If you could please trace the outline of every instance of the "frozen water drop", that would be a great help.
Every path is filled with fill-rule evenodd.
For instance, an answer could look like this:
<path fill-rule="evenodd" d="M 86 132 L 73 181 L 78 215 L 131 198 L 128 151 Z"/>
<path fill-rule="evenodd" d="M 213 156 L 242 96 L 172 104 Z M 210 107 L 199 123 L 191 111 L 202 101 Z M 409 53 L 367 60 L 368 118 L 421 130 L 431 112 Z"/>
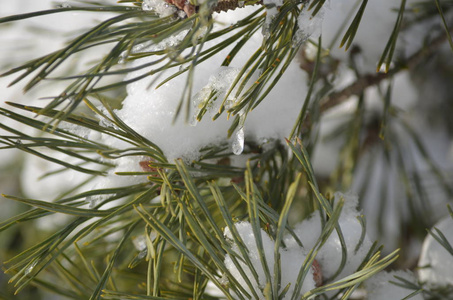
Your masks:
<path fill-rule="evenodd" d="M 38 261 L 39 260 L 36 260 L 34 261 L 27 267 L 25 271 L 25 275 L 27 275 L 31 273 L 36 265 L 37 265 Z"/>
<path fill-rule="evenodd" d="M 263 25 L 262 28 L 262 34 L 265 40 L 269 39 L 270 35 L 270 23 L 266 21 Z M 267 18 L 266 19 L 267 21 Z"/>
<path fill-rule="evenodd" d="M 187 16 L 187 14 L 182 10 L 178 10 L 178 11 L 177 13 L 179 18 L 182 19 L 186 18 Z"/>
<path fill-rule="evenodd" d="M 63 3 L 59 5 L 58 4 L 58 8 L 69 8 L 73 7 L 69 4 L 65 2 L 66 3 Z"/>
<path fill-rule="evenodd" d="M 144 43 L 139 43 L 141 44 L 134 45 L 132 49 L 132 53 L 139 53 L 144 50 L 144 49 L 146 46 L 146 44 Z"/>
<path fill-rule="evenodd" d="M 198 123 L 197 117 L 198 113 L 198 112 L 194 114 L 193 115 L 189 121 L 189 125 L 195 127 Z"/>
<path fill-rule="evenodd" d="M 304 7 L 298 17 L 297 21 L 298 29 L 295 34 L 292 43 L 292 47 L 298 47 L 304 43 L 310 38 L 312 39 L 316 39 L 320 36 L 321 32 L 322 25 L 324 13 L 323 7 L 315 16 L 312 15 L 312 11 L 310 10 L 308 5 L 304 5 Z"/>
<path fill-rule="evenodd" d="M 196 126 L 198 123 L 197 117 L 200 112 L 201 109 L 200 108 L 199 101 L 200 103 L 199 95 L 196 95 L 192 102 L 192 108 L 194 112 L 193 113 L 189 121 L 189 125 L 192 126 Z"/>
<path fill-rule="evenodd" d="M 90 209 L 94 209 L 102 200 L 104 200 L 102 196 L 100 195 L 94 195 L 86 197 L 85 201 L 89 203 L 89 207 Z"/>
<path fill-rule="evenodd" d="M 154 9 L 153 8 L 148 1 L 146 1 L 146 0 L 142 2 L 142 10 L 146 11 L 150 11 Z"/>
<path fill-rule="evenodd" d="M 137 250 L 142 251 L 146 250 L 147 247 L 146 244 L 145 236 L 144 235 L 140 235 L 133 238 L 132 241 L 134 245 L 134 246 Z"/>
<path fill-rule="evenodd" d="M 148 251 L 147 250 L 147 249 L 144 250 L 139 252 L 138 256 L 137 257 L 138 259 L 142 259 L 146 256 Z"/>
<path fill-rule="evenodd" d="M 235 155 L 239 155 L 243 152 L 244 146 L 244 128 L 242 127 L 239 129 L 234 133 L 232 147 L 233 152 Z"/>
<path fill-rule="evenodd" d="M 245 1 L 238 1 L 238 7 L 240 8 L 244 7 L 245 3 Z"/>
<path fill-rule="evenodd" d="M 126 60 L 127 56 L 127 51 L 124 51 L 119 55 L 118 64 L 124 64 Z"/>

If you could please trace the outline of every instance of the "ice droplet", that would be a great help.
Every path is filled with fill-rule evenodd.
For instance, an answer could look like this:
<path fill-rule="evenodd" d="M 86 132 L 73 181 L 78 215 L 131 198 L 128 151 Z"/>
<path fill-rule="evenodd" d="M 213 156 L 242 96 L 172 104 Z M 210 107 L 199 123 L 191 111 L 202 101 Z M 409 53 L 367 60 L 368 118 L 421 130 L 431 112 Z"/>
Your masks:
<path fill-rule="evenodd" d="M 297 21 L 298 29 L 294 35 L 292 43 L 292 47 L 298 47 L 304 43 L 310 38 L 312 39 L 316 39 L 320 36 L 321 32 L 324 13 L 324 7 L 322 7 L 320 11 L 319 10 L 315 16 L 312 15 L 313 11 L 309 9 L 309 5 L 304 5 L 302 10 L 298 17 Z"/>
<path fill-rule="evenodd" d="M 89 207 L 90 209 L 94 209 L 97 205 L 98 204 L 100 203 L 101 199 L 99 196 L 100 195 L 92 195 L 94 196 L 90 196 L 86 197 L 86 201 L 89 203 Z"/>
<path fill-rule="evenodd" d="M 267 17 L 266 16 L 266 20 L 265 22 L 262 26 L 262 34 L 265 40 L 269 39 L 270 35 L 270 20 L 269 22 Z"/>
<path fill-rule="evenodd" d="M 133 243 L 135 248 L 140 251 L 144 251 L 147 248 L 146 243 L 145 237 L 144 235 L 140 235 L 140 236 L 133 237 L 132 240 Z"/>
<path fill-rule="evenodd" d="M 145 1 L 142 2 L 142 10 L 146 11 L 150 11 L 154 9 L 153 8 L 149 3 L 149 2 L 145 0 Z"/>
<path fill-rule="evenodd" d="M 115 196 L 115 194 L 108 194 L 106 195 L 93 195 L 86 197 L 85 201 L 89 203 L 89 208 L 92 209 L 93 209 L 103 201 L 108 199 L 110 197 Z"/>
<path fill-rule="evenodd" d="M 37 265 L 38 261 L 39 260 L 36 260 L 34 261 L 27 267 L 25 271 L 25 275 L 27 275 L 31 273 L 36 265 Z"/>
<path fill-rule="evenodd" d="M 63 3 L 57 6 L 59 8 L 71 8 L 72 6 L 68 3 L 64 2 L 66 3 Z"/>
<path fill-rule="evenodd" d="M 187 17 L 187 15 L 183 10 L 179 10 L 177 13 L 179 18 L 182 19 L 183 19 Z"/>
<path fill-rule="evenodd" d="M 189 125 L 195 127 L 198 123 L 197 117 L 198 113 L 197 111 L 196 113 L 195 113 L 192 115 L 190 120 L 189 121 Z"/>
<path fill-rule="evenodd" d="M 198 120 L 197 118 L 201 110 L 200 99 L 199 100 L 200 96 L 198 93 L 192 101 L 192 108 L 194 111 L 189 121 L 189 125 L 191 126 L 195 126 L 198 124 Z"/>
<path fill-rule="evenodd" d="M 245 1 L 238 1 L 238 7 L 240 8 L 244 7 L 245 3 Z"/>
<path fill-rule="evenodd" d="M 153 11 L 159 15 L 161 17 L 166 17 L 174 14 L 177 10 L 175 6 L 171 5 L 163 0 L 144 0 L 142 3 L 142 10 L 145 11 Z"/>
<path fill-rule="evenodd" d="M 242 127 L 238 128 L 233 135 L 232 150 L 235 155 L 239 155 L 243 152 L 244 146 L 244 128 Z"/>
<path fill-rule="evenodd" d="M 119 55 L 118 64 L 124 64 L 126 61 L 127 55 L 128 57 L 127 51 L 124 51 Z"/>
<path fill-rule="evenodd" d="M 139 53 L 144 50 L 147 45 L 144 43 L 139 43 L 141 44 L 134 45 L 132 49 L 132 53 Z"/>
<path fill-rule="evenodd" d="M 144 250 L 139 252 L 139 253 L 137 257 L 139 259 L 143 259 L 147 254 L 147 249 Z"/>

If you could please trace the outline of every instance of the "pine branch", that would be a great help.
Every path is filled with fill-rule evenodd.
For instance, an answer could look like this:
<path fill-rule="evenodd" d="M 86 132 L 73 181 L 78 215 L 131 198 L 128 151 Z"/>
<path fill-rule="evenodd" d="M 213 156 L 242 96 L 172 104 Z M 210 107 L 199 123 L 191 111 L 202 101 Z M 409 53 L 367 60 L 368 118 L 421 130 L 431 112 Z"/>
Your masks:
<path fill-rule="evenodd" d="M 320 111 L 325 112 L 348 100 L 352 96 L 358 96 L 367 88 L 371 86 L 376 85 L 387 79 L 392 78 L 395 74 L 408 69 L 415 69 L 419 64 L 423 63 L 424 59 L 430 56 L 443 45 L 447 38 L 447 34 L 443 34 L 433 39 L 433 40 L 427 45 L 411 56 L 404 61 L 399 62 L 386 73 L 367 74 L 363 75 L 350 85 L 340 91 L 334 92 L 320 100 Z"/>
<path fill-rule="evenodd" d="M 1 122 L 0 127 L 11 133 L 0 136 L 5 149 L 15 148 L 30 152 L 68 168 L 98 176 L 102 173 L 42 154 L 35 148 L 44 147 L 93 163 L 97 159 L 82 155 L 83 151 L 108 159 L 99 164 L 112 170 L 116 159 L 128 156 L 142 157 L 134 167 L 141 167 L 142 171 L 116 172 L 114 176 L 148 176 L 143 184 L 70 193 L 48 202 L 23 197 L 7 196 L 11 200 L 33 207 L 30 211 L 20 214 L 0 223 L 0 231 L 21 223 L 57 213 L 72 217 L 67 225 L 63 225 L 48 237 L 8 261 L 8 270 L 20 292 L 28 283 L 48 288 L 54 292 L 71 298 L 98 299 L 211 299 L 203 294 L 210 279 L 228 299 L 269 298 L 276 299 L 305 298 L 334 292 L 346 299 L 363 282 L 395 261 L 399 255 L 397 251 L 382 259 L 375 242 L 357 268 L 346 275 L 342 274 L 349 261 L 365 243 L 365 220 L 358 216 L 358 242 L 348 251 L 347 233 L 338 222 L 348 201 L 323 195 L 310 161 L 309 152 L 297 137 L 301 127 L 308 124 L 308 105 L 316 83 L 322 50 L 320 42 L 307 98 L 287 146 L 276 143 L 267 149 L 250 143 L 247 167 L 232 167 L 230 153 L 223 145 L 205 147 L 201 161 L 186 164 L 179 160 L 174 163 L 168 162 L 162 150 L 153 142 L 132 129 L 97 92 L 119 87 L 170 68 L 183 68 L 162 81 L 167 81 L 185 72 L 193 72 L 197 63 L 207 60 L 227 45 L 236 44 L 221 66 L 227 66 L 247 41 L 264 23 L 266 16 L 261 9 L 228 28 L 213 32 L 210 13 L 237 9 L 243 5 L 264 4 L 260 1 L 252 2 L 232 0 L 220 1 L 212 10 L 196 13 L 201 8 L 176 0 L 167 1 L 187 13 L 187 18 L 159 18 L 152 12 L 144 12 L 140 7 L 142 1 L 122 0 L 138 7 L 121 10 L 123 15 L 110 19 L 75 39 L 66 48 L 14 69 L 9 73 L 26 72 L 17 78 L 39 71 L 26 88 L 31 88 L 49 75 L 72 55 L 103 43 L 114 42 L 111 52 L 85 74 L 63 78 L 74 80 L 72 85 L 46 108 L 12 104 L 16 108 L 81 127 L 115 138 L 128 146 L 116 148 L 77 135 L 56 126 L 52 131 L 44 122 L 1 108 L 0 115 L 45 132 L 45 137 L 29 136 Z M 223 100 L 233 93 L 239 100 L 237 106 L 219 109 L 232 115 L 257 108 L 298 53 L 299 44 L 294 46 L 293 39 L 301 4 L 309 1 L 286 2 L 269 26 L 269 35 L 243 68 L 236 81 Z M 407 68 L 413 69 L 436 51 L 448 36 L 443 35 L 405 61 L 397 63 L 389 72 L 362 76 L 352 85 L 321 99 L 319 110 L 323 113 Z M 296 204 L 300 215 L 308 215 L 317 209 L 321 227 L 320 235 L 315 237 L 314 245 L 306 248 L 289 223 Z M 335 257 L 339 263 L 330 276 L 314 275 L 317 256 L 333 235 L 337 238 Z M 282 261 L 289 240 L 294 240 L 294 250 L 307 255 L 296 264 L 296 277 L 289 285 L 281 286 L 285 272 Z M 138 53 L 133 51 L 134 46 L 149 40 L 157 44 L 183 29 L 191 30 L 175 48 Z M 105 76 L 122 75 L 148 67 L 156 68 L 132 80 L 101 86 L 98 81 Z M 133 60 L 152 55 L 163 56 L 161 60 L 134 68 L 114 68 L 120 59 Z M 73 7 L 0 19 L 4 22 L 77 9 Z M 348 31 L 345 44 L 351 44 L 367 1 L 363 1 L 362 8 Z M 45 270 L 56 273 L 63 285 L 50 284 L 38 278 Z M 202 47 L 205 41 L 219 37 L 236 29 L 237 33 L 208 49 Z M 75 114 L 74 109 L 80 103 L 91 109 L 92 118 Z M 309 276 L 321 278 L 311 290 L 303 290 L 303 283 L 313 280 Z M 309 4 L 315 14 L 326 1 L 312 0 Z M 143 236 L 144 245 L 134 250 L 134 234 Z M 76 100 L 63 110 L 56 109 L 57 105 L 68 99 Z M 249 226 L 248 236 L 242 236 L 238 227 L 241 223 Z M 257 82 L 248 82 L 256 70 L 261 70 Z M 384 114 L 389 117 L 390 98 L 386 98 Z M 191 100 L 190 83 L 182 99 Z M 230 133 L 245 120 L 237 118 Z M 164 67 L 156 67 L 163 59 L 169 61 Z M 102 110 L 92 103 L 94 99 L 103 105 Z M 190 55 L 182 56 L 183 51 L 192 48 Z M 110 124 L 101 124 L 94 116 Z M 202 119 L 204 112 L 200 111 L 197 118 Z M 436 230 L 438 238 L 446 239 Z M 232 264 L 225 263 L 228 256 Z M 172 263 L 174 268 L 164 268 Z M 417 144 L 422 155 L 424 150 Z"/>

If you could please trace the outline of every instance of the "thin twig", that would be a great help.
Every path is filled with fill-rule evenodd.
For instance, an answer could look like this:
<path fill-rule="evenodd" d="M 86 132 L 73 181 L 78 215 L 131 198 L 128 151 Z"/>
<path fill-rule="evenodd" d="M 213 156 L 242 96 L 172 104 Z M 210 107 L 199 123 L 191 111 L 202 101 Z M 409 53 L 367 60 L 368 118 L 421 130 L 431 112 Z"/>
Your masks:
<path fill-rule="evenodd" d="M 246 4 L 247 6 L 252 5 L 263 4 L 263 0 L 255 1 L 233 0 L 219 0 L 216 5 L 212 8 L 212 12 L 218 12 L 216 13 L 225 12 L 229 10 L 233 10 L 244 7 Z M 199 6 L 194 5 L 187 1 L 183 0 L 163 0 L 166 2 L 173 5 L 180 10 L 183 10 L 187 15 L 189 17 L 198 11 Z"/>
<path fill-rule="evenodd" d="M 246 3 L 251 1 L 230 0 L 219 0 L 217 4 L 213 10 L 213 11 L 218 13 L 223 11 L 224 12 L 225 12 L 229 10 L 234 10 L 238 8 L 244 7 L 244 5 L 255 5 L 260 4 L 258 5 L 264 4 L 262 0 L 254 2 L 253 1 L 253 4 Z"/>
<path fill-rule="evenodd" d="M 446 41 L 447 35 L 443 34 L 434 39 L 430 44 L 424 47 L 404 61 L 398 64 L 386 73 L 367 74 L 361 77 L 356 81 L 342 90 L 340 91 L 334 92 L 323 98 L 320 103 L 320 112 L 324 112 L 344 102 L 354 95 L 359 95 L 368 87 L 378 84 L 384 80 L 390 78 L 402 70 L 413 69 L 422 62 L 423 62 L 425 57 L 430 55 L 442 45 Z"/>

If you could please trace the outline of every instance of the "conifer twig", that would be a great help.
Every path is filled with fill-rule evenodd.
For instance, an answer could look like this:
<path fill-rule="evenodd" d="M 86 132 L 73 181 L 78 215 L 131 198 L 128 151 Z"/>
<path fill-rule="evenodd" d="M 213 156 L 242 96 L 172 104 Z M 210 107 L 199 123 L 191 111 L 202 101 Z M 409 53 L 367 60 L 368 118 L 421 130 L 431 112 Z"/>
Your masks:
<path fill-rule="evenodd" d="M 360 77 L 355 82 L 341 90 L 330 94 L 322 99 L 320 103 L 320 112 L 324 112 L 348 100 L 351 96 L 358 95 L 364 90 L 369 87 L 378 84 L 384 80 L 390 78 L 401 71 L 408 69 L 413 69 L 421 63 L 425 57 L 432 55 L 447 39 L 447 34 L 442 34 L 434 39 L 430 44 L 424 47 L 404 61 L 398 64 L 386 73 L 367 74 Z"/>

